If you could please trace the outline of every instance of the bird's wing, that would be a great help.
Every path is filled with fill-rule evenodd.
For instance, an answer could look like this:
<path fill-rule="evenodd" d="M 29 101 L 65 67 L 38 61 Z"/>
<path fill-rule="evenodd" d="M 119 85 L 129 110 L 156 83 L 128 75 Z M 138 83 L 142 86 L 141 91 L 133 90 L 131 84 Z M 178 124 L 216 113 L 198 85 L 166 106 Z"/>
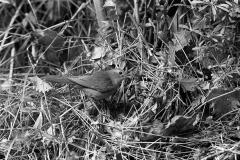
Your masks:
<path fill-rule="evenodd" d="M 84 87 L 89 88 L 96 90 L 100 92 L 107 92 L 115 88 L 117 86 L 114 86 L 111 80 L 107 74 L 103 74 L 100 72 L 98 73 L 93 74 L 95 75 L 84 75 L 77 77 L 69 77 L 68 79 L 73 82 Z"/>

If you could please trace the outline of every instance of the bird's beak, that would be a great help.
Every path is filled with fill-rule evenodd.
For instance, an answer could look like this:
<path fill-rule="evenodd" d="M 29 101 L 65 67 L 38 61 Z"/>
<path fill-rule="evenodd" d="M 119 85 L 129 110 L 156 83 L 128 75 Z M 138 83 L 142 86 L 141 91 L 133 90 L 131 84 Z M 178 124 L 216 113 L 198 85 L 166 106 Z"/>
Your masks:
<path fill-rule="evenodd" d="M 132 78 L 132 76 L 128 74 L 127 74 L 123 77 L 126 78 Z"/>

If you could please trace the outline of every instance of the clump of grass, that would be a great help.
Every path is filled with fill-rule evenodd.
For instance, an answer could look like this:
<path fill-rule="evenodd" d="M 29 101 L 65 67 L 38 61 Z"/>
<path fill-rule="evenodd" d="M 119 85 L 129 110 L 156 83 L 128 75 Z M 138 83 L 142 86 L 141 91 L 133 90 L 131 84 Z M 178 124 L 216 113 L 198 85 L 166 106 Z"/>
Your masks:
<path fill-rule="evenodd" d="M 239 153 L 238 140 L 238 113 L 239 97 L 238 84 L 238 32 L 232 25 L 236 25 L 237 15 L 237 5 L 232 2 L 217 2 L 214 7 L 202 2 L 174 4 L 167 2 L 163 4 L 148 4 L 144 1 L 138 2 L 107 1 L 103 3 L 106 13 L 106 17 L 102 14 L 96 19 L 94 9 L 99 12 L 104 10 L 91 1 L 84 2 L 78 1 L 53 1 L 44 3 L 31 1 L 3 2 L 0 8 L 0 17 L 4 20 L 0 27 L 1 36 L 0 55 L 0 104 L 1 108 L 0 125 L 0 154 L 6 159 L 103 159 L 202 159 L 215 158 L 228 159 L 237 157 Z M 60 84 L 55 85 L 44 82 L 43 77 L 48 74 L 70 76 L 93 72 L 97 70 L 105 70 L 115 67 L 123 69 L 128 73 L 130 78 L 124 80 L 116 93 L 106 100 L 98 100 L 89 98 L 81 91 L 70 85 Z M 171 18 L 170 10 L 177 6 L 179 10 Z M 175 25 L 176 20 L 182 25 Z"/>

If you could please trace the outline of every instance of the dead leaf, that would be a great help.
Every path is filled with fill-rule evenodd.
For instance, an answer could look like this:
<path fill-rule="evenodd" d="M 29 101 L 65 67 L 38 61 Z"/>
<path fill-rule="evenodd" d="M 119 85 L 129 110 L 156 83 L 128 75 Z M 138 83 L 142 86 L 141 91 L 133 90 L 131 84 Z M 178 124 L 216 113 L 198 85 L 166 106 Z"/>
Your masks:
<path fill-rule="evenodd" d="M 118 20 L 119 18 L 118 14 L 117 13 L 115 1 L 111 0 L 107 0 L 104 5 L 103 7 L 105 8 L 108 20 L 112 21 L 113 20 Z"/>
<path fill-rule="evenodd" d="M 4 83 L 0 85 L 0 91 L 5 91 L 10 90 L 12 85 L 12 81 L 11 80 L 8 80 L 4 81 Z"/>
<path fill-rule="evenodd" d="M 94 47 L 94 48 L 92 52 L 91 60 L 96 60 L 101 58 L 105 56 L 106 52 L 109 51 L 105 48 L 107 47 L 101 46 L 98 46 Z"/>
<path fill-rule="evenodd" d="M 46 47 L 50 46 L 50 48 L 59 48 L 63 47 L 64 41 L 65 41 L 65 37 L 61 35 L 59 35 L 56 31 L 46 30 L 36 29 L 32 34 L 31 36 L 36 39 L 38 40 L 39 44 L 40 44 Z"/>
<path fill-rule="evenodd" d="M 174 44 L 174 48 L 176 52 L 177 51 L 181 50 L 186 46 L 188 45 L 191 38 L 191 35 L 189 31 L 187 31 L 183 30 L 175 34 L 175 38 L 173 39 L 172 40 Z"/>
<path fill-rule="evenodd" d="M 47 129 L 47 133 L 52 136 L 56 135 L 56 128 L 57 124 L 53 124 Z"/>
<path fill-rule="evenodd" d="M 203 90 L 207 90 L 210 89 L 210 83 L 205 81 L 206 82 L 203 82 L 200 86 Z"/>
<path fill-rule="evenodd" d="M 180 80 L 180 84 L 188 91 L 194 91 L 196 88 L 200 83 L 196 81 L 199 79 L 195 78 L 184 78 Z"/>
<path fill-rule="evenodd" d="M 213 109 L 214 118 L 217 119 L 221 117 L 221 118 L 226 119 L 230 119 L 234 117 L 238 113 L 231 113 L 232 110 L 238 109 L 240 97 L 240 91 L 238 90 L 234 90 L 214 89 L 209 95 L 206 100 L 210 105 Z M 227 114 L 230 113 L 232 114 Z M 222 117 L 223 116 L 225 117 Z"/>
<path fill-rule="evenodd" d="M 33 128 L 40 129 L 42 128 L 43 118 L 42 114 L 43 113 L 39 112 L 39 115 L 33 127 Z"/>
<path fill-rule="evenodd" d="M 53 89 L 49 84 L 45 82 L 41 79 L 36 76 L 35 77 L 31 77 L 29 78 L 33 83 L 36 90 L 40 92 L 48 92 L 49 90 Z"/>
<path fill-rule="evenodd" d="M 29 22 L 32 26 L 33 23 L 35 25 L 37 22 L 36 18 L 32 12 L 28 13 L 25 13 L 25 18 L 22 20 L 22 24 L 25 29 L 27 25 Z"/>
<path fill-rule="evenodd" d="M 92 158 L 90 159 L 93 160 L 106 160 L 106 152 L 105 154 L 106 148 L 104 147 L 100 148 L 98 151 L 94 151 L 94 154 Z"/>
<path fill-rule="evenodd" d="M 164 130 L 164 124 L 159 120 L 154 120 L 153 126 L 151 130 L 152 130 L 151 133 L 159 135 L 161 135 Z"/>
<path fill-rule="evenodd" d="M 199 115 L 196 115 L 192 117 L 181 116 L 179 115 L 174 117 L 173 117 L 169 123 L 167 125 L 162 135 L 165 136 L 174 136 L 182 134 L 185 134 L 194 130 L 196 130 L 196 126 L 200 119 L 199 120 Z"/>
<path fill-rule="evenodd" d="M 171 67 L 176 66 L 176 63 L 175 58 L 176 60 L 175 54 L 176 50 L 174 49 L 174 45 L 170 40 L 169 42 L 169 51 L 168 62 L 168 66 Z"/>

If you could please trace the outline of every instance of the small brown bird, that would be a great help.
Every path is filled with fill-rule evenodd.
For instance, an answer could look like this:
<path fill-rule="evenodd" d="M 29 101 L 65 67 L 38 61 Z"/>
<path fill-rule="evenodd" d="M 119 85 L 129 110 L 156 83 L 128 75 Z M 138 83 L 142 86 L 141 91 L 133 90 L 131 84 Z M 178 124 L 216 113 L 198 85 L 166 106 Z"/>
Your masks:
<path fill-rule="evenodd" d="M 98 71 L 92 74 L 86 74 L 78 76 L 72 76 L 68 77 L 64 76 L 46 76 L 45 79 L 47 81 L 57 83 L 73 84 L 75 88 L 78 88 L 84 91 L 87 95 L 96 99 L 102 99 L 106 98 L 110 96 L 116 92 L 118 87 L 123 80 L 127 77 L 125 72 L 123 70 L 119 69 L 111 69 L 113 70 L 103 71 Z"/>

